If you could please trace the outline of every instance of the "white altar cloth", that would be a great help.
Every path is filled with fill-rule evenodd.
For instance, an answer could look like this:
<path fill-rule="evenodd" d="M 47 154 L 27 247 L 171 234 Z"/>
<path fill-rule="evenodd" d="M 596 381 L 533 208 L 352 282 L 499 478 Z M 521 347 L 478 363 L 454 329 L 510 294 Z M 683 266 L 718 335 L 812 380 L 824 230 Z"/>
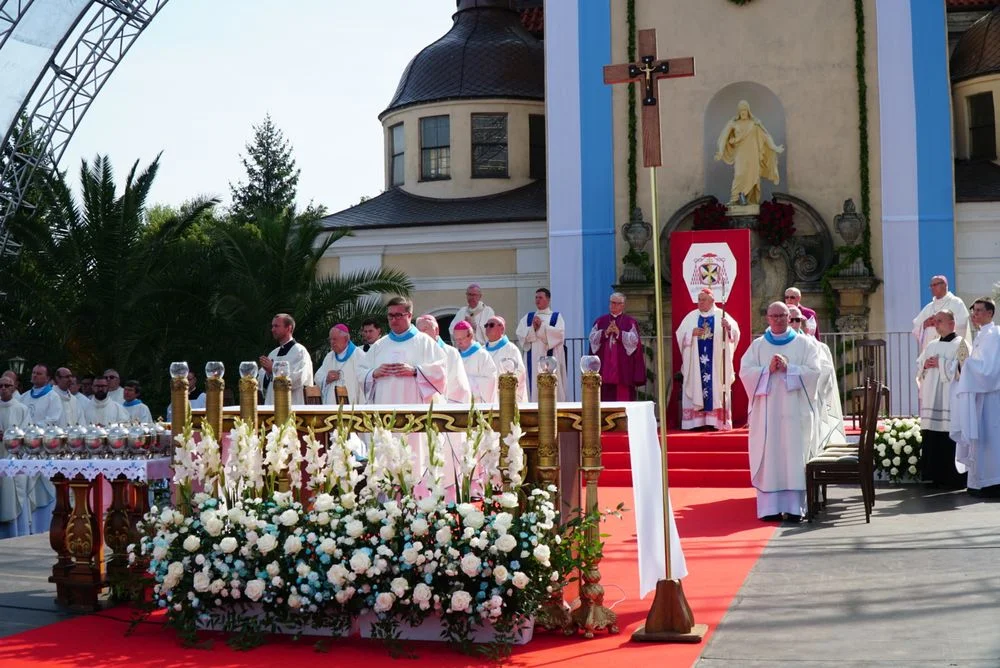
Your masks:
<path fill-rule="evenodd" d="M 0 459 L 0 476 L 28 475 L 41 474 L 47 478 L 51 478 L 57 474 L 62 474 L 69 480 L 80 474 L 87 480 L 93 480 L 102 473 L 109 482 L 121 475 L 132 481 L 143 481 L 172 478 L 173 474 L 170 457 L 149 459 Z"/>

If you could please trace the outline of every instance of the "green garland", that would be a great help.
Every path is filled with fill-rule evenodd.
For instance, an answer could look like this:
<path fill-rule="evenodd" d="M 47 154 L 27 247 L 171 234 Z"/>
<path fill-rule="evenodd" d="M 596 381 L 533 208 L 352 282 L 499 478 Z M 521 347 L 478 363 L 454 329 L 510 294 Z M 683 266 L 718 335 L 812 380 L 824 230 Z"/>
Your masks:
<path fill-rule="evenodd" d="M 634 92 L 635 83 L 629 83 L 628 90 L 628 162 L 627 168 L 628 180 L 628 216 L 631 217 L 632 213 L 637 207 L 637 151 L 636 147 L 637 129 L 637 121 L 636 98 Z M 627 0 L 626 7 L 627 37 L 627 62 L 634 63 L 637 59 L 635 7 L 635 0 Z"/>
<path fill-rule="evenodd" d="M 821 282 L 828 311 L 833 319 L 834 330 L 836 327 L 836 296 L 829 278 L 837 276 L 860 258 L 869 273 L 874 275 L 871 257 L 871 206 L 867 93 L 865 58 L 866 48 L 865 22 L 863 0 L 855 0 L 856 46 L 856 69 L 859 121 L 859 167 L 862 213 L 867 223 L 864 227 L 861 244 L 841 249 L 840 261 L 825 272 Z"/>

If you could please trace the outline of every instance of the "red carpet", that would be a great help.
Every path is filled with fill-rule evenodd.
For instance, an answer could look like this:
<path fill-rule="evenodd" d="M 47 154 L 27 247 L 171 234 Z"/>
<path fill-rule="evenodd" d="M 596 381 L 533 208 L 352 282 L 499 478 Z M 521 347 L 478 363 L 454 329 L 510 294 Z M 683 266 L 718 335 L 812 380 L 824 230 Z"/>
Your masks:
<path fill-rule="evenodd" d="M 516 650 L 506 665 L 531 667 L 573 664 L 574 668 L 620 665 L 690 666 L 696 660 L 775 528 L 755 519 L 755 498 L 753 489 L 674 489 L 672 496 L 690 574 L 683 583 L 697 622 L 710 624 L 710 632 L 703 643 L 695 645 L 648 645 L 629 642 L 629 634 L 644 621 L 652 596 L 645 600 L 638 600 L 636 566 L 634 514 L 628 512 L 623 520 L 610 520 L 604 531 L 611 534 L 607 541 L 602 570 L 607 602 L 618 614 L 622 632 L 617 636 L 601 635 L 592 640 L 537 633 L 533 642 Z M 184 649 L 177 644 L 172 632 L 153 622 L 142 625 L 132 637 L 125 637 L 127 613 L 120 609 L 101 614 L 85 616 L 0 640 L 0 666 L 62 667 L 74 666 L 179 668 L 209 666 L 258 666 L 270 668 L 318 663 L 340 666 L 433 666 L 437 668 L 487 665 L 479 660 L 458 654 L 438 643 L 413 643 L 418 659 L 409 662 L 392 659 L 381 644 L 357 639 L 334 641 L 329 654 L 315 653 L 311 638 L 296 642 L 287 637 L 272 637 L 267 644 L 247 652 L 234 652 L 219 639 L 210 650 Z M 630 488 L 609 488 L 601 490 L 601 507 L 616 505 L 620 499 L 633 506 Z"/>
<path fill-rule="evenodd" d="M 750 477 L 748 452 L 748 431 L 743 429 L 726 432 L 705 431 L 701 432 L 669 430 L 667 434 L 669 477 L 670 486 L 677 487 L 746 488 L 750 486 Z M 628 486 L 632 484 L 627 434 L 608 433 L 602 435 L 602 454 L 605 470 L 601 475 L 600 482 L 602 486 Z"/>

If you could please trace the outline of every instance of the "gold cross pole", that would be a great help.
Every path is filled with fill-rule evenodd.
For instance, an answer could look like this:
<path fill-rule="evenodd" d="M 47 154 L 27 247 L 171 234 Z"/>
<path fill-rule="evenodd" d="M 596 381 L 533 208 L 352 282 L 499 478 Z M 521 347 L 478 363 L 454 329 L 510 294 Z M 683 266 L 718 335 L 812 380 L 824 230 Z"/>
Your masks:
<path fill-rule="evenodd" d="M 656 335 L 656 377 L 661 446 L 662 503 L 663 507 L 665 578 L 657 582 L 655 598 L 647 615 L 646 623 L 632 634 L 632 640 L 648 642 L 675 642 L 696 643 L 701 641 L 707 631 L 707 624 L 694 624 L 693 614 L 685 598 L 680 580 L 673 579 L 671 570 L 669 489 L 667 466 L 666 373 L 663 327 L 663 305 L 661 291 L 661 278 L 656 167 L 662 165 L 658 98 L 658 84 L 661 79 L 694 76 L 694 59 L 689 57 L 663 60 L 657 59 L 655 29 L 639 30 L 638 39 L 639 63 L 604 66 L 604 80 L 606 84 L 639 83 L 643 86 L 642 97 L 642 120 L 643 164 L 649 169 L 652 206 L 654 287 Z"/>

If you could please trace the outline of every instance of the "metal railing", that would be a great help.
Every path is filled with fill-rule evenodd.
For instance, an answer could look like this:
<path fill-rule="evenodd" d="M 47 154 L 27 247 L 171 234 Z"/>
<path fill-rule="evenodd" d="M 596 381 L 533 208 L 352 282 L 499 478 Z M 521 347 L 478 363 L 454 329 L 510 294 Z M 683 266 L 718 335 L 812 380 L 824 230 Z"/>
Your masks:
<path fill-rule="evenodd" d="M 918 351 L 917 343 L 910 332 L 864 332 L 860 333 L 824 333 L 819 337 L 831 350 L 845 414 L 851 412 L 851 393 L 854 388 L 863 386 L 862 379 L 866 371 L 875 372 L 890 389 L 890 403 L 886 411 L 891 415 L 906 416 L 918 414 L 919 406 L 915 382 Z M 570 338 L 565 340 L 567 359 L 567 379 L 566 400 L 580 401 L 580 357 L 590 353 L 589 342 L 586 338 Z M 645 349 L 648 369 L 655 369 L 655 343 L 653 337 L 642 337 L 642 343 Z M 655 381 L 650 375 L 646 386 L 638 389 L 640 396 L 654 401 L 656 393 Z M 664 347 L 668 354 L 667 366 L 669 377 L 673 377 L 672 361 L 674 341 L 668 336 Z M 877 369 L 865 369 L 865 355 L 873 356 Z M 883 341 L 885 345 L 871 345 L 866 342 Z"/>

